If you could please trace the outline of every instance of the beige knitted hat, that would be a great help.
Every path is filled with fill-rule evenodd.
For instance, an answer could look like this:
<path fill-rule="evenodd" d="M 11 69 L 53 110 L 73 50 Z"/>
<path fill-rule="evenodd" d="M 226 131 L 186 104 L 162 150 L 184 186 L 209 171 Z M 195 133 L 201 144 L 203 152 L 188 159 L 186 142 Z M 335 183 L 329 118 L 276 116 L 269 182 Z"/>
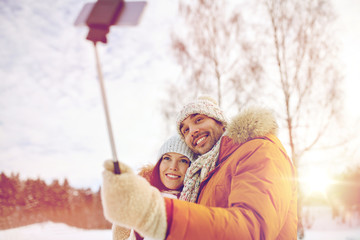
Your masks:
<path fill-rule="evenodd" d="M 227 121 L 223 112 L 219 107 L 216 101 L 210 97 L 208 96 L 202 96 L 191 102 L 185 105 L 179 113 L 177 117 L 176 124 L 177 122 L 177 130 L 181 137 L 182 136 L 183 136 L 180 130 L 180 126 L 181 122 L 187 118 L 189 116 L 193 114 L 202 114 L 214 119 L 220 122 L 226 127 L 227 123 Z"/>
<path fill-rule="evenodd" d="M 169 153 L 172 152 L 181 154 L 187 157 L 191 162 L 194 160 L 194 156 L 193 152 L 189 149 L 185 142 L 177 135 L 174 135 L 165 142 L 162 146 L 159 151 L 158 158 L 159 160 L 165 153 Z"/>

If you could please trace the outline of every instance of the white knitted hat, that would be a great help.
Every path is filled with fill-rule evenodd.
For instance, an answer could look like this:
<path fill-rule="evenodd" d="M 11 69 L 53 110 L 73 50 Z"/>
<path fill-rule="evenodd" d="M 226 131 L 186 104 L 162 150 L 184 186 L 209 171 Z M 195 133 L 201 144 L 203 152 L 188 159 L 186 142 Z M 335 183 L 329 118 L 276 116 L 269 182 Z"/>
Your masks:
<path fill-rule="evenodd" d="M 214 119 L 220 122 L 226 127 L 227 123 L 227 121 L 223 112 L 219 107 L 216 101 L 210 97 L 208 96 L 201 96 L 196 99 L 196 100 L 189 103 L 185 105 L 179 113 L 177 117 L 177 130 L 181 137 L 182 136 L 183 136 L 180 130 L 180 126 L 181 122 L 187 118 L 189 116 L 193 114 L 202 114 Z"/>
<path fill-rule="evenodd" d="M 189 149 L 185 142 L 177 135 L 174 135 L 165 142 L 162 146 L 159 151 L 158 158 L 159 160 L 165 153 L 169 153 L 172 152 L 181 154 L 187 157 L 191 162 L 194 160 L 194 156 L 193 152 Z"/>

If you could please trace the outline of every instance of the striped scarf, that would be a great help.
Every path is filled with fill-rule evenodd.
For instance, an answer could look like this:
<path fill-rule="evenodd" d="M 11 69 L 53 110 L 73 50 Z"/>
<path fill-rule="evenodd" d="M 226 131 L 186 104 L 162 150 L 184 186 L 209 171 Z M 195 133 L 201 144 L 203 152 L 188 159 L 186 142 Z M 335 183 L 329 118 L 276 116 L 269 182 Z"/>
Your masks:
<path fill-rule="evenodd" d="M 179 199 L 184 200 L 190 202 L 196 202 L 198 195 L 201 182 L 206 178 L 211 171 L 215 168 L 219 153 L 221 138 L 219 140 L 210 151 L 198 157 L 195 162 L 192 162 L 186 173 L 184 180 L 184 186 Z"/>

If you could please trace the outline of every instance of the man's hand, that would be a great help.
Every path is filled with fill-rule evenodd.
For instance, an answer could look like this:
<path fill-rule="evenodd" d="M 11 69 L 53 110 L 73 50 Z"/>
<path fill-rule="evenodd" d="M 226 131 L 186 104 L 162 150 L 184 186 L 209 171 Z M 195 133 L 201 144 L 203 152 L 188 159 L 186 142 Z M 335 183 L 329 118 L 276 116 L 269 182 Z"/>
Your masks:
<path fill-rule="evenodd" d="M 104 164 L 105 169 L 103 172 L 103 185 L 101 191 L 101 195 L 105 218 L 114 224 L 129 228 L 133 228 L 143 236 L 159 239 L 164 239 L 166 234 L 167 226 L 165 204 L 164 200 L 159 191 L 159 190 L 153 187 L 143 178 L 133 173 L 131 168 L 122 163 L 119 164 L 121 172 L 120 176 L 113 173 L 113 165 L 111 161 L 106 161 Z"/>

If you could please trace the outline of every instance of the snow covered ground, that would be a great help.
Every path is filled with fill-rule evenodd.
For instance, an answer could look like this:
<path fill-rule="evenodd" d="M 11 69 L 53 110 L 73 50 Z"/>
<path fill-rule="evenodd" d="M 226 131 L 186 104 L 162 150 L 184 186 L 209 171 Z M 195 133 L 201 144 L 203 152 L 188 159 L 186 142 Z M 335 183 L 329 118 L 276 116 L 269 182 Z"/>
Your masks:
<path fill-rule="evenodd" d="M 85 230 L 72 227 L 59 223 L 45 222 L 47 223 L 35 224 L 23 227 L 0 231 L 0 239 L 3 240 L 84 240 L 82 239 L 91 240 L 111 240 L 111 230 Z M 322 229 L 311 229 L 306 231 L 305 240 L 360 240 L 360 227 L 355 228 L 351 228 L 329 229 L 326 230 Z"/>
<path fill-rule="evenodd" d="M 59 223 L 46 222 L 46 223 L 35 224 L 23 227 L 0 231 L 0 239 L 3 240 L 81 240 L 85 239 L 88 240 L 112 240 L 111 230 L 85 230 L 72 227 Z M 360 219 L 356 218 L 352 219 L 351 225 L 341 223 L 339 219 L 331 220 L 331 212 L 329 208 L 323 207 L 318 207 L 316 208 L 311 208 L 308 216 L 311 221 L 312 227 L 305 232 L 305 240 L 360 240 Z"/>
<path fill-rule="evenodd" d="M 349 213 L 346 217 L 346 223 L 342 223 L 341 218 L 332 219 L 332 215 L 330 207 L 326 206 L 318 206 L 314 207 L 309 207 L 305 208 L 303 214 L 307 216 L 308 222 L 311 226 L 311 228 L 305 230 L 305 240 L 360 240 L 360 218 L 353 213 Z"/>
<path fill-rule="evenodd" d="M 338 230 L 325 230 L 327 231 L 321 230 L 310 230 L 306 231 L 304 240 L 360 240 L 360 227 L 356 229 Z"/>
<path fill-rule="evenodd" d="M 17 228 L 0 231 L 0 239 L 3 240 L 86 240 L 103 240 L 112 239 L 111 230 L 86 230 L 68 226 L 67 224 L 48 222 L 46 222 Z"/>

